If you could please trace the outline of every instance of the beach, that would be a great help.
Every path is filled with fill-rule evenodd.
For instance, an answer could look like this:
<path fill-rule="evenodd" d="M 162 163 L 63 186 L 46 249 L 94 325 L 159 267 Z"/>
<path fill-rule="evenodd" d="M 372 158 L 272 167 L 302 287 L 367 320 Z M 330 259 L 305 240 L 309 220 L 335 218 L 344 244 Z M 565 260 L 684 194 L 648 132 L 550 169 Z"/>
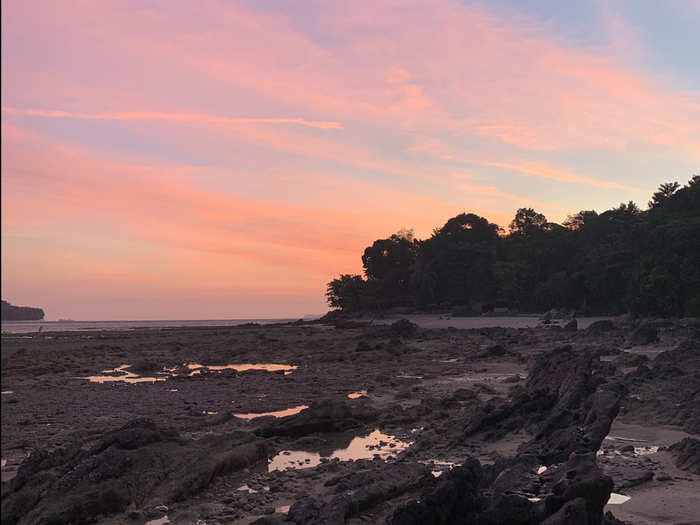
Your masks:
<path fill-rule="evenodd" d="M 493 469 L 515 468 L 508 491 L 492 480 L 481 497 L 495 501 L 500 490 L 529 504 L 527 512 L 551 512 L 544 505 L 574 452 L 590 451 L 596 479 L 612 478 L 614 495 L 604 509 L 629 524 L 695 523 L 700 515 L 698 457 L 673 444 L 699 437 L 698 385 L 698 320 L 636 321 L 625 318 L 578 319 L 575 327 L 556 319 L 545 325 L 539 317 L 452 318 L 434 315 L 377 319 L 368 326 L 341 328 L 330 324 L 295 322 L 265 325 L 163 327 L 7 334 L 2 335 L 2 396 L 3 522 L 31 523 L 70 513 L 69 505 L 101 493 L 111 503 L 83 509 L 86 519 L 102 523 L 253 523 L 281 523 L 303 515 L 311 523 L 329 509 L 341 508 L 345 523 L 409 523 L 406 510 L 439 480 L 449 481 L 478 459 L 483 486 Z M 88 488 L 69 473 L 90 463 L 95 483 Z M 26 505 L 27 487 L 42 488 L 44 497 Z M 145 468 L 144 460 L 169 457 Z M 554 393 L 547 407 L 536 403 Z"/>

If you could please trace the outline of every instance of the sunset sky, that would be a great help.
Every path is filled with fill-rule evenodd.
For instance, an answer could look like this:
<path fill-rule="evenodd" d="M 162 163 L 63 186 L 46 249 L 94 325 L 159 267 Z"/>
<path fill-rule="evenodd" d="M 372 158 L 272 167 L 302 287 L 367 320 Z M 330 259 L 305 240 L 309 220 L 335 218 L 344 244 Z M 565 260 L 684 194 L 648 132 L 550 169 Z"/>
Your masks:
<path fill-rule="evenodd" d="M 2 2 L 2 298 L 13 303 L 44 307 L 48 319 L 201 319 L 299 316 L 325 312 L 325 283 L 340 273 L 360 273 L 362 250 L 375 239 L 409 227 L 421 238 L 461 211 L 473 211 L 505 227 L 518 207 L 534 207 L 555 222 L 580 209 L 605 209 L 631 199 L 643 207 L 658 184 L 675 179 L 683 183 L 700 170 L 700 0 L 594 0 L 386 1 L 356 2 L 116 0 L 112 2 L 6 0 Z"/>

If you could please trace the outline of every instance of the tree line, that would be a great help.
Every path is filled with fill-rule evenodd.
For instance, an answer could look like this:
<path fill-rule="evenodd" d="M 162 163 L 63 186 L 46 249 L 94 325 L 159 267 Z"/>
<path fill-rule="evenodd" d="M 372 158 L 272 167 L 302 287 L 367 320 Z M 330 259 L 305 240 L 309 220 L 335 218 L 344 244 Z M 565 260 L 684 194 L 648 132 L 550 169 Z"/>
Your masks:
<path fill-rule="evenodd" d="M 450 219 L 427 239 L 415 239 L 412 230 L 402 230 L 367 247 L 362 256 L 364 275 L 342 275 L 328 283 L 326 296 L 331 307 L 351 312 L 382 311 L 398 307 L 407 307 L 427 311 L 450 311 L 461 316 L 498 309 L 521 312 L 534 312 L 557 308 L 573 309 L 583 314 L 617 314 L 627 312 L 643 315 L 668 316 L 700 315 L 700 176 L 696 175 L 684 187 L 676 182 L 661 184 L 644 211 L 631 201 L 601 213 L 585 209 L 569 216 L 562 224 L 549 222 L 544 215 L 531 208 L 518 209 L 507 233 L 497 225 L 473 213 L 462 213 Z"/>

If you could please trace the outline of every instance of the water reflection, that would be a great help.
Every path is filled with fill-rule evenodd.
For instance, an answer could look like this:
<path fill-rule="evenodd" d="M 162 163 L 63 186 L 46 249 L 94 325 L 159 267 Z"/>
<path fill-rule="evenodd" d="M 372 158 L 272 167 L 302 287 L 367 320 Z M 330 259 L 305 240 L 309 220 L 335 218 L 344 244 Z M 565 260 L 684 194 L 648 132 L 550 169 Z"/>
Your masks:
<path fill-rule="evenodd" d="M 279 418 L 294 415 L 309 407 L 306 405 L 300 405 L 298 406 L 278 411 L 265 412 L 261 413 L 250 413 L 242 414 L 234 413 L 233 415 L 238 418 L 245 419 L 249 420 L 261 417 L 270 416 Z"/>
<path fill-rule="evenodd" d="M 145 377 L 128 370 L 132 365 L 128 364 L 124 364 L 116 368 L 112 369 L 103 370 L 100 375 L 95 376 L 81 377 L 95 383 L 118 382 L 119 381 L 129 383 L 155 382 L 164 381 L 169 377 L 179 376 L 177 367 L 168 368 L 164 367 L 153 376 Z M 280 364 L 268 363 L 251 364 L 251 363 L 219 365 L 205 365 L 198 363 L 185 364 L 187 371 L 186 375 L 191 376 L 201 374 L 203 369 L 211 371 L 220 372 L 224 370 L 234 370 L 240 372 L 251 370 L 262 370 L 270 372 L 276 372 L 283 371 L 285 375 L 291 374 L 293 370 L 297 369 L 297 366 Z M 11 391 L 3 391 L 2 394 L 9 394 L 14 393 Z M 173 389 L 170 391 L 177 391 L 177 389 Z"/>
<path fill-rule="evenodd" d="M 116 368 L 101 371 L 103 375 L 83 377 L 82 379 L 86 379 L 94 383 L 116 382 L 119 381 L 129 383 L 135 383 L 165 381 L 165 377 L 143 377 L 133 372 L 125 370 L 133 365 L 130 364 L 124 364 Z"/>
<path fill-rule="evenodd" d="M 290 451 L 286 450 L 279 453 L 268 462 L 268 471 L 283 470 L 290 468 L 310 468 L 318 465 L 324 460 L 331 460 L 336 459 L 342 461 L 379 458 L 385 460 L 408 448 L 413 442 L 405 442 L 393 436 L 383 433 L 378 429 L 365 436 L 352 438 L 347 446 L 340 448 L 317 452 L 310 452 L 299 450 Z"/>
<path fill-rule="evenodd" d="M 251 370 L 260 370 L 272 372 L 284 371 L 285 375 L 291 374 L 293 370 L 295 370 L 299 367 L 295 365 L 291 365 L 268 363 L 246 363 L 238 364 L 216 365 L 204 365 L 200 363 L 191 363 L 186 365 L 190 371 L 189 376 L 196 375 L 201 373 L 201 369 L 205 368 L 212 371 L 234 370 L 240 372 Z"/>
<path fill-rule="evenodd" d="M 347 395 L 348 398 L 353 399 L 358 399 L 358 398 L 367 396 L 367 390 L 363 390 L 359 391 L 353 392 Z"/>

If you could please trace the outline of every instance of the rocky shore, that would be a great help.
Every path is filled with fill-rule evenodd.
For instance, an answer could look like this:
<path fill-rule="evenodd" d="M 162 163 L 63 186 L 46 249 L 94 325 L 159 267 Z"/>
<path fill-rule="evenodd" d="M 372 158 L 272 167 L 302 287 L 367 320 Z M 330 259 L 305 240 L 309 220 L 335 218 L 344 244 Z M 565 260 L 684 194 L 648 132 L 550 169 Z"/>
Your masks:
<path fill-rule="evenodd" d="M 88 523 L 117 524 L 361 524 L 602 524 L 700 523 L 700 323 L 696 320 L 617 320 L 545 321 L 534 327 L 431 328 L 436 321 L 404 320 L 380 325 L 363 323 L 296 323 L 281 325 L 2 335 L 2 522 L 10 524 Z"/>

